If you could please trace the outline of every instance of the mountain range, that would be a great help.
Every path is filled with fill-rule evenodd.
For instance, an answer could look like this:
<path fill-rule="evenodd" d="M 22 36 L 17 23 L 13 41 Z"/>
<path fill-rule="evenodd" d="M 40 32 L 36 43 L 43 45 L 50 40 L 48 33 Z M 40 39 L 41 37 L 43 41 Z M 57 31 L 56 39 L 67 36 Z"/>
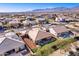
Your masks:
<path fill-rule="evenodd" d="M 36 9 L 31 11 L 34 12 L 79 12 L 79 6 L 75 6 L 77 7 L 68 8 L 66 7 L 61 7 L 51 8 L 41 9 Z"/>
<path fill-rule="evenodd" d="M 76 7 L 69 8 L 65 7 L 61 7 L 51 8 L 40 9 L 36 9 L 31 11 L 27 11 L 19 12 L 0 12 L 0 14 L 6 14 L 4 13 L 8 14 L 6 13 L 13 14 L 13 13 L 16 14 L 20 14 L 18 13 L 22 14 L 27 13 L 27 14 L 31 13 L 35 13 L 36 11 L 36 13 L 41 12 L 70 12 L 75 13 L 73 12 L 78 13 L 79 11 L 79 6 L 74 6 Z"/>

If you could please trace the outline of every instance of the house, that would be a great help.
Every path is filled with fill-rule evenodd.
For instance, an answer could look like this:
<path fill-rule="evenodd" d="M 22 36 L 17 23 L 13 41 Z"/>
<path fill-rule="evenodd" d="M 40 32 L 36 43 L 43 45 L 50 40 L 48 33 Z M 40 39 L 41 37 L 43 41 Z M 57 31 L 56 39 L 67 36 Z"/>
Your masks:
<path fill-rule="evenodd" d="M 73 24 L 77 27 L 79 27 L 79 23 L 75 22 L 77 23 Z"/>
<path fill-rule="evenodd" d="M 66 25 L 65 26 L 70 29 L 75 29 L 77 27 L 73 25 L 75 24 L 68 24 Z"/>
<path fill-rule="evenodd" d="M 9 38 L 5 37 L 1 37 L 3 38 L 0 38 L 0 54 L 1 56 L 5 56 L 9 55 L 10 57 L 11 54 L 18 54 L 20 50 L 21 51 L 26 50 L 27 53 L 28 51 L 28 50 L 25 45 L 23 41 L 21 41 Z M 22 53 L 19 54 L 22 55 Z M 14 56 L 15 55 L 13 55 L 13 56 Z M 17 56 L 18 55 L 16 55 L 16 56 Z"/>
<path fill-rule="evenodd" d="M 21 38 L 16 35 L 14 34 L 16 33 L 11 32 L 10 33 L 6 33 L 4 37 L 0 37 L 0 54 L 1 56 L 5 56 L 10 55 L 8 56 L 12 55 L 10 56 L 14 55 L 12 56 L 17 55 L 15 56 L 19 55 L 25 55 L 29 52 L 28 48 L 25 44 L 21 39 Z M 23 53 L 21 53 L 21 51 L 26 51 Z M 24 53 L 25 53 L 26 54 L 24 54 Z"/>
<path fill-rule="evenodd" d="M 70 36 L 74 35 L 71 31 L 64 26 L 60 25 L 52 25 L 51 27 L 50 25 L 49 32 L 58 37 L 67 38 L 68 37 L 72 37 Z"/>
<path fill-rule="evenodd" d="M 18 19 L 14 19 L 11 21 L 8 22 L 10 23 L 7 23 L 16 28 L 19 27 L 20 21 L 16 20 Z"/>
<path fill-rule="evenodd" d="M 44 45 L 55 40 L 56 40 L 55 36 L 52 34 L 48 32 L 46 32 L 42 30 L 39 28 L 34 28 L 28 32 L 28 35 L 31 40 L 35 43 L 37 44 L 35 45 Z"/>
<path fill-rule="evenodd" d="M 0 18 L 0 22 L 4 23 L 8 21 L 8 20 L 5 19 L 7 18 Z"/>
<path fill-rule="evenodd" d="M 65 26 L 70 29 L 74 34 L 75 36 L 79 36 L 79 25 L 76 21 L 75 23 L 69 24 Z"/>
<path fill-rule="evenodd" d="M 48 23 L 52 24 L 55 20 L 57 17 L 54 15 L 48 15 L 47 19 L 46 20 Z"/>
<path fill-rule="evenodd" d="M 0 26 L 0 32 L 4 32 L 5 30 L 3 26 Z"/>
<path fill-rule="evenodd" d="M 29 17 L 25 19 L 29 22 L 30 25 L 35 25 L 36 23 L 35 19 L 33 17 Z"/>
<path fill-rule="evenodd" d="M 0 22 L 0 32 L 4 32 L 5 29 L 4 28 L 2 22 Z"/>
<path fill-rule="evenodd" d="M 6 18 L 4 19 L 5 21 L 6 22 L 12 21 L 12 18 Z"/>
<path fill-rule="evenodd" d="M 56 17 L 55 21 L 60 22 L 65 22 L 65 18 L 61 17 Z"/>
<path fill-rule="evenodd" d="M 40 24 L 46 23 L 46 21 L 45 17 L 40 16 L 36 16 L 38 17 L 35 17 L 37 23 L 42 23 Z"/>
<path fill-rule="evenodd" d="M 5 37 L 12 39 L 14 39 L 22 41 L 23 40 L 19 37 L 17 35 L 15 32 L 9 32 L 5 34 Z"/>
<path fill-rule="evenodd" d="M 79 27 L 75 27 L 74 29 L 71 29 L 75 36 L 79 36 Z"/>
<path fill-rule="evenodd" d="M 77 22 L 78 20 L 72 17 L 67 17 L 66 20 L 68 22 Z"/>
<path fill-rule="evenodd" d="M 52 24 L 54 21 L 54 19 L 53 18 L 50 18 L 46 19 L 46 20 L 48 24 Z"/>
<path fill-rule="evenodd" d="M 34 21 L 30 21 L 30 25 L 32 25 L 32 26 L 37 24 L 35 20 Z"/>
<path fill-rule="evenodd" d="M 27 34 L 30 29 L 28 30 L 26 30 L 20 31 L 16 33 L 21 39 L 25 44 L 27 46 L 30 53 L 30 54 L 34 53 L 32 51 L 32 49 L 36 48 L 36 44 L 34 43 L 33 42 L 33 41 L 29 39 Z"/>
<path fill-rule="evenodd" d="M 30 23 L 30 21 L 26 20 L 22 22 L 24 26 L 28 26 Z"/>

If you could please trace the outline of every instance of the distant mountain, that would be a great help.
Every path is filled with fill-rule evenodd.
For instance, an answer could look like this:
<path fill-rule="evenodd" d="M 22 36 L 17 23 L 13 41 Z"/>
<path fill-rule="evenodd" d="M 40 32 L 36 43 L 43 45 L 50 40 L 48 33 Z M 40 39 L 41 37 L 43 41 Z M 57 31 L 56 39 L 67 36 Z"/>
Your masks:
<path fill-rule="evenodd" d="M 31 13 L 29 14 L 33 13 L 37 12 L 35 13 L 42 12 L 74 12 L 72 13 L 77 12 L 78 14 L 79 10 L 79 6 L 74 6 L 76 7 L 69 8 L 65 7 L 61 7 L 51 8 L 39 9 L 37 9 L 30 11 L 18 12 L 0 12 L 0 14 L 6 14 L 4 13 L 8 14 L 6 13 L 13 14 L 27 14 Z"/>
<path fill-rule="evenodd" d="M 71 11 L 75 12 L 79 12 L 79 6 L 75 6 L 77 7 L 73 7 L 72 6 Z"/>
<path fill-rule="evenodd" d="M 35 12 L 58 12 L 67 11 L 72 10 L 70 8 L 60 7 L 55 7 L 57 8 L 52 8 L 40 9 L 32 10 Z"/>
<path fill-rule="evenodd" d="M 79 6 L 74 6 L 76 7 L 72 7 L 72 9 L 79 9 Z"/>
<path fill-rule="evenodd" d="M 70 8 L 62 7 L 51 8 L 41 9 L 36 9 L 31 11 L 36 12 L 79 12 L 79 6 L 74 7 Z"/>

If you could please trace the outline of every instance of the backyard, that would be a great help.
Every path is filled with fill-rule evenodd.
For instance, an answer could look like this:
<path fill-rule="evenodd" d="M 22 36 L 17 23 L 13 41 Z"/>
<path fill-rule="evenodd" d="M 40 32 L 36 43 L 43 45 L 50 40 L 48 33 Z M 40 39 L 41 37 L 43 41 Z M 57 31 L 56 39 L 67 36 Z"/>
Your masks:
<path fill-rule="evenodd" d="M 33 49 L 34 54 L 38 56 L 46 56 L 50 54 L 59 49 L 66 49 L 67 48 L 67 44 L 68 46 L 69 44 L 74 42 L 77 41 L 73 38 L 67 38 L 65 39 L 58 39 L 55 41 L 50 43 L 43 46 L 41 46 L 37 48 Z"/>

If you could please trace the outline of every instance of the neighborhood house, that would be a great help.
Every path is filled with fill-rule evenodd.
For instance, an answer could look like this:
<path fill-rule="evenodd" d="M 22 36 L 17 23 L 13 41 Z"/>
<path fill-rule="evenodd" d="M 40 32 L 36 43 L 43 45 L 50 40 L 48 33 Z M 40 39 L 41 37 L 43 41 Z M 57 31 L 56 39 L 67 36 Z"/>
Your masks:
<path fill-rule="evenodd" d="M 29 38 L 35 43 L 38 45 L 44 45 L 55 40 L 56 40 L 55 36 L 52 34 L 48 32 L 46 32 L 38 28 L 33 28 L 35 29 L 30 30 L 28 33 Z"/>
<path fill-rule="evenodd" d="M 64 26 L 56 25 L 57 26 L 54 25 L 49 28 L 49 32 L 58 37 L 67 38 L 68 37 L 72 37 L 70 36 L 75 35 L 73 33 Z"/>
<path fill-rule="evenodd" d="M 9 55 L 10 57 L 10 55 L 15 56 L 13 55 L 20 56 L 18 55 L 22 56 L 20 55 L 26 55 L 23 53 L 26 53 L 27 55 L 28 49 L 25 44 L 21 39 L 22 38 L 20 38 L 16 35 L 14 34 L 16 33 L 11 32 L 9 33 L 7 33 L 4 37 L 0 37 L 0 55 L 3 55 L 1 56 L 5 55 L 5 56 Z M 18 51 L 24 51 L 26 52 L 22 52 L 22 53 Z"/>

